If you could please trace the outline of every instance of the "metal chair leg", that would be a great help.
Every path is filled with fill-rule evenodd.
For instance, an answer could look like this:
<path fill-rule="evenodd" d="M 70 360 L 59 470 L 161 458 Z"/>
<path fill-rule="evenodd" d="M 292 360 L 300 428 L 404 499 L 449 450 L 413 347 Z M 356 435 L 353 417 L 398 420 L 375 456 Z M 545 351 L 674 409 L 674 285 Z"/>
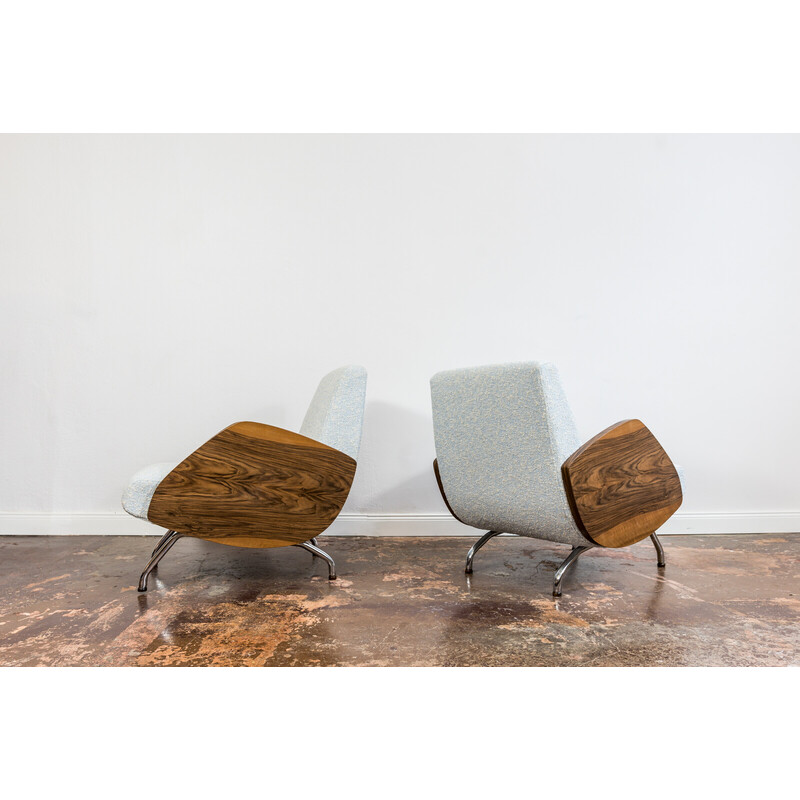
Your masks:
<path fill-rule="evenodd" d="M 331 556 L 321 549 L 312 544 L 307 542 L 294 545 L 306 550 L 323 559 L 327 562 L 329 570 L 329 580 L 335 580 L 337 577 L 335 563 Z"/>
<path fill-rule="evenodd" d="M 317 539 L 314 537 L 312 537 L 309 541 L 312 545 L 317 546 L 318 546 Z"/>
<path fill-rule="evenodd" d="M 500 531 L 490 531 L 485 534 L 472 546 L 468 552 L 465 569 L 465 574 L 472 574 L 473 570 L 473 560 L 476 553 L 491 539 L 502 534 Z"/>
<path fill-rule="evenodd" d="M 150 560 L 141 575 L 138 587 L 138 592 L 143 592 L 147 591 L 147 583 L 149 575 L 157 565 L 162 558 L 183 535 L 175 531 L 169 531 L 159 544 Z"/>
<path fill-rule="evenodd" d="M 655 547 L 657 554 L 657 566 L 661 568 L 665 567 L 666 565 L 665 555 L 663 547 L 660 541 L 655 532 L 653 532 L 650 537 Z"/>
<path fill-rule="evenodd" d="M 173 534 L 175 532 L 169 529 L 162 537 L 158 542 L 152 552 L 152 556 L 155 556 L 159 550 Z"/>
<path fill-rule="evenodd" d="M 553 597 L 561 597 L 561 583 L 564 575 L 571 565 L 575 563 L 581 554 L 592 548 L 591 546 L 573 546 L 573 549 L 555 573 L 554 580 Z"/>

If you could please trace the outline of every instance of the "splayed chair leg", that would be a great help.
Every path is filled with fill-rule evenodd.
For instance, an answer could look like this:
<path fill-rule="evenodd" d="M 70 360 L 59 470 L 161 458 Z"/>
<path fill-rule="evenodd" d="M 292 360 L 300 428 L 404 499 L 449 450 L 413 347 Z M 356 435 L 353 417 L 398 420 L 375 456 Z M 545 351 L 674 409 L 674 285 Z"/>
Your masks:
<path fill-rule="evenodd" d="M 465 569 L 465 574 L 472 574 L 473 570 L 473 560 L 476 553 L 491 539 L 502 534 L 498 531 L 490 531 L 485 534 L 472 546 L 468 552 Z"/>
<path fill-rule="evenodd" d="M 313 545 L 316 546 L 318 546 L 317 538 L 313 537 L 308 541 Z"/>
<path fill-rule="evenodd" d="M 308 542 L 295 545 L 296 546 L 302 548 L 323 559 L 327 562 L 329 570 L 329 579 L 334 581 L 337 577 L 335 563 L 331 556 L 329 555 L 323 550 Z"/>
<path fill-rule="evenodd" d="M 554 579 L 553 596 L 560 597 L 562 593 L 561 588 L 562 578 L 567 571 L 577 560 L 583 553 L 593 548 L 590 546 L 574 546 L 571 552 L 564 561 L 555 573 Z"/>
<path fill-rule="evenodd" d="M 181 536 L 176 531 L 170 530 L 161 539 L 152 553 L 151 558 L 156 560 L 152 567 L 153 570 L 157 568 L 158 562 Z"/>
<path fill-rule="evenodd" d="M 171 538 L 174 533 L 172 530 L 168 530 L 162 537 L 158 542 L 152 552 L 152 556 L 155 556 L 161 547 Z"/>
<path fill-rule="evenodd" d="M 147 583 L 149 575 L 163 557 L 183 535 L 175 531 L 168 531 L 154 551 L 152 556 L 145 569 L 141 575 L 138 587 L 138 592 L 143 592 L 147 591 Z"/>
<path fill-rule="evenodd" d="M 657 566 L 661 568 L 666 567 L 665 554 L 661 543 L 655 532 L 650 535 L 650 537 L 655 547 L 657 554 Z"/>

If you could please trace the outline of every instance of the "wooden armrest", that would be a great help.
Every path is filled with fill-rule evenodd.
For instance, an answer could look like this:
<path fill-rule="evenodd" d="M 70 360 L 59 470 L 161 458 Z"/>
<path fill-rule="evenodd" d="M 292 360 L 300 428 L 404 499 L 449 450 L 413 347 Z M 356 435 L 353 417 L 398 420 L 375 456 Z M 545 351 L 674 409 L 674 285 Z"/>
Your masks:
<path fill-rule="evenodd" d="M 562 466 L 562 476 L 574 519 L 580 530 L 594 543 L 606 547 L 623 547 L 645 538 L 657 530 L 682 504 L 682 491 L 678 474 L 670 458 L 646 426 L 639 420 L 625 420 L 610 427 L 591 439 L 568 457 Z"/>
<path fill-rule="evenodd" d="M 356 469 L 356 461 L 340 451 L 297 433 L 254 422 L 240 422 L 226 428 L 200 447 L 170 472 L 157 487 L 148 509 L 148 519 L 155 524 L 189 535 L 240 546 L 271 547 L 304 542 L 325 530 L 338 515 L 348 495 Z"/>

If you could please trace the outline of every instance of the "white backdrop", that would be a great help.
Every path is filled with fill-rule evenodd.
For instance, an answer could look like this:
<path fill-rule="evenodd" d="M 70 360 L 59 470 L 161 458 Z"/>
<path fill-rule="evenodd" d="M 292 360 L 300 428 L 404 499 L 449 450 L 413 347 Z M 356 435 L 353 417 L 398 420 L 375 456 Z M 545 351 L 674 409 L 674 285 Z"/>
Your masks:
<path fill-rule="evenodd" d="M 120 513 L 119 497 L 131 473 L 146 463 L 180 458 L 227 424 L 245 418 L 297 429 L 320 375 L 344 363 L 364 363 L 370 374 L 363 445 L 356 482 L 337 531 L 375 532 L 432 532 L 444 509 L 433 478 L 428 378 L 439 369 L 485 363 L 537 359 L 557 362 L 584 439 L 625 416 L 642 417 L 688 476 L 684 504 L 670 531 L 800 531 L 797 302 L 800 284 L 800 136 L 614 135 L 52 136 L 0 136 L 0 228 L 2 387 L 0 426 L 0 533 L 157 531 Z"/>

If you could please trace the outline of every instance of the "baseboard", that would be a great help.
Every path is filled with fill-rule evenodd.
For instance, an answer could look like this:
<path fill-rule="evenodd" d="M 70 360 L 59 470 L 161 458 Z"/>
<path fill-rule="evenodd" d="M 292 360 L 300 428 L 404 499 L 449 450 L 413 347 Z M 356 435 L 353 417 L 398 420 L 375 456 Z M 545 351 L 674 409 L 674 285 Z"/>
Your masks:
<path fill-rule="evenodd" d="M 161 529 L 121 512 L 92 514 L 6 513 L 0 514 L 0 535 L 156 535 Z M 475 530 L 461 524 L 447 514 L 342 514 L 324 535 L 348 536 L 475 536 Z M 660 530 L 659 534 L 776 534 L 800 532 L 800 512 L 745 512 L 741 513 L 678 513 Z"/>

